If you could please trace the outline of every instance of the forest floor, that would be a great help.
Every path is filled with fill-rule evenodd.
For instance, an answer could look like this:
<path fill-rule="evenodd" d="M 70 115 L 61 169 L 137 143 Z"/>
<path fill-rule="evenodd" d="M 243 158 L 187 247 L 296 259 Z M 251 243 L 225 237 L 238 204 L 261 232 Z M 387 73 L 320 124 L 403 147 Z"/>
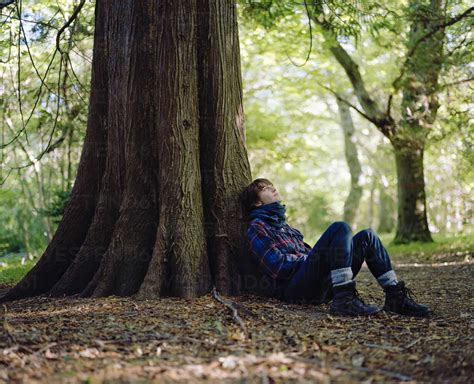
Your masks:
<path fill-rule="evenodd" d="M 172 298 L 144 301 L 115 297 L 93 299 L 37 297 L 4 304 L 2 308 L 0 342 L 0 382 L 32 383 L 37 382 L 60 383 L 77 382 L 98 383 L 149 382 L 254 382 L 259 383 L 288 382 L 396 382 L 400 381 L 465 383 L 471 381 L 474 374 L 474 307 L 472 291 L 474 266 L 471 252 L 432 255 L 430 262 L 413 266 L 414 258 L 395 265 L 399 278 L 405 280 L 415 292 L 419 301 L 430 306 L 434 312 L 432 318 L 420 319 L 403 317 L 383 312 L 369 317 L 346 318 L 329 315 L 327 305 L 298 305 L 252 296 L 225 298 L 238 304 L 238 314 L 244 325 L 236 322 L 229 307 L 218 301 L 212 294 L 193 300 Z M 357 278 L 359 291 L 366 302 L 383 305 L 383 295 L 366 267 Z"/>

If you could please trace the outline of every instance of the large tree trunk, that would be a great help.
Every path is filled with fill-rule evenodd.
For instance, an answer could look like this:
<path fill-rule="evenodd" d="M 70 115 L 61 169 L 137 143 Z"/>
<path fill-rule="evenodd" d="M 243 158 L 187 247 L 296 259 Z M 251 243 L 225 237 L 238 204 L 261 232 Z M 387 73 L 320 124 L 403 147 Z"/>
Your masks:
<path fill-rule="evenodd" d="M 425 187 L 423 171 L 423 148 L 416 149 L 408 147 L 394 148 L 398 182 L 398 220 L 397 231 L 394 242 L 399 243 L 407 243 L 411 241 L 421 241 L 428 242 L 432 240 L 428 226 L 426 208 L 426 204 Z"/>
<path fill-rule="evenodd" d="M 8 300 L 48 292 L 53 296 L 80 293 L 84 296 L 125 295 L 137 294 L 138 299 L 168 295 L 191 297 L 208 292 L 212 285 L 211 269 L 218 287 L 227 293 L 238 291 L 241 259 L 246 257 L 239 193 L 251 178 L 244 140 L 241 84 L 235 6 L 228 0 L 200 2 L 199 13 L 195 0 L 176 2 L 169 0 L 129 0 L 118 3 L 111 0 L 97 0 L 96 23 L 90 118 L 83 153 L 71 199 L 54 239 L 36 267 L 3 300 Z M 68 256 L 59 260 L 53 252 L 56 237 Z"/>
<path fill-rule="evenodd" d="M 346 161 L 348 165 L 351 177 L 351 182 L 349 195 L 346 199 L 344 206 L 343 220 L 353 227 L 355 226 L 357 214 L 362 194 L 362 188 L 359 182 L 359 179 L 362 172 L 357 152 L 357 147 L 353 141 L 354 129 L 353 121 L 350 112 L 349 106 L 339 98 L 336 98 L 340 117 L 340 123 L 344 134 L 345 152 Z"/>

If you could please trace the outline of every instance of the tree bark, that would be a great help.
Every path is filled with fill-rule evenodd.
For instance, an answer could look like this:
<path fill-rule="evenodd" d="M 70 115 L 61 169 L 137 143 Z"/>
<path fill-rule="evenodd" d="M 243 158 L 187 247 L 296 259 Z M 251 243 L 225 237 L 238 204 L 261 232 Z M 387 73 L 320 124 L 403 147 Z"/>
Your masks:
<path fill-rule="evenodd" d="M 193 297 L 209 291 L 211 284 L 206 248 L 199 153 L 199 121 L 196 58 L 196 34 L 197 10 L 195 1 L 178 2 L 162 0 L 159 11 L 160 19 L 157 24 L 159 45 L 157 55 L 157 69 L 158 131 L 161 135 L 158 142 L 159 182 L 159 225 L 150 265 L 138 297 L 148 298 L 160 295 L 176 295 L 184 297 Z M 173 68 L 172 73 L 165 70 Z"/>
<path fill-rule="evenodd" d="M 428 225 L 426 210 L 426 204 L 425 187 L 423 171 L 423 148 L 408 148 L 404 147 L 400 148 L 395 147 L 394 151 L 395 155 L 398 181 L 398 219 L 397 232 L 395 238 L 395 243 L 407 243 L 411 241 L 419 241 L 428 242 L 432 241 Z"/>
<path fill-rule="evenodd" d="M 122 23 L 114 25 L 113 20 L 119 18 L 122 12 L 129 16 L 132 12 L 124 12 L 125 9 L 119 6 L 112 9 L 100 17 L 101 29 L 96 24 L 96 40 L 102 41 L 104 49 L 94 53 L 94 63 L 100 63 L 101 67 L 108 69 L 107 95 L 113 95 L 113 100 L 109 103 L 107 111 L 107 155 L 105 169 L 101 182 L 98 201 L 93 218 L 84 241 L 74 260 L 66 271 L 50 292 L 52 296 L 68 295 L 82 292 L 96 272 L 102 259 L 103 254 L 107 251 L 118 216 L 123 194 L 124 175 L 122 171 L 125 167 L 125 156 L 124 152 L 125 130 L 127 123 L 126 112 L 129 107 L 129 88 L 123 84 L 128 84 L 130 45 L 128 39 L 126 18 Z M 105 9 L 107 4 L 103 2 L 97 5 Z"/>
<path fill-rule="evenodd" d="M 359 183 L 359 179 L 362 172 L 357 152 L 357 147 L 353 141 L 354 127 L 352 119 L 348 105 L 338 98 L 336 98 L 340 117 L 341 126 L 344 135 L 345 153 L 346 161 L 348 165 L 351 177 L 351 182 L 349 195 L 346 199 L 344 206 L 343 220 L 348 223 L 354 228 L 358 209 L 362 194 L 362 188 Z"/>
<path fill-rule="evenodd" d="M 237 198 L 243 184 L 247 185 L 251 182 L 250 167 L 245 146 L 244 121 L 237 16 L 234 2 L 229 0 L 217 2 L 212 0 L 198 0 L 199 17 L 198 22 L 198 51 L 199 99 L 202 185 L 205 213 L 208 253 L 215 286 L 223 294 L 236 294 L 241 290 L 242 286 L 239 276 L 246 273 L 248 269 L 243 263 L 246 259 L 247 247 L 243 217 L 242 206 Z"/>

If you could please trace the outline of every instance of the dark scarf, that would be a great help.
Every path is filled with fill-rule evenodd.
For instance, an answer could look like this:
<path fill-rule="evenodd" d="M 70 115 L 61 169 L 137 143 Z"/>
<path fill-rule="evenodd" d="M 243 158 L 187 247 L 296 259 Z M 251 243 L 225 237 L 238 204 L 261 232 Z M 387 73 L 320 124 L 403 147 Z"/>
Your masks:
<path fill-rule="evenodd" d="M 250 218 L 253 219 L 258 218 L 264 221 L 277 227 L 278 228 L 282 228 L 285 224 L 285 217 L 286 207 L 278 202 L 273 202 L 275 203 L 265 204 L 260 206 L 250 211 Z"/>

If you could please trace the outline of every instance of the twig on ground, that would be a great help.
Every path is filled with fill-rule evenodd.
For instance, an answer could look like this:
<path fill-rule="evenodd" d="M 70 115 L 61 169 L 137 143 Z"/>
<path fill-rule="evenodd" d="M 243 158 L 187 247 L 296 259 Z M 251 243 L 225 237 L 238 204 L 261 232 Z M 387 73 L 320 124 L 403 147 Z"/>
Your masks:
<path fill-rule="evenodd" d="M 379 373 L 388 377 L 390 377 L 398 379 L 404 381 L 410 381 L 413 379 L 409 376 L 408 376 L 401 374 L 397 372 L 394 372 L 383 369 L 372 369 L 365 367 L 351 366 L 339 364 L 335 364 L 334 367 L 337 368 L 350 371 L 355 369 L 364 372 L 370 372 L 368 373 L 374 372 Z"/>
<path fill-rule="evenodd" d="M 403 348 L 395 346 L 385 345 L 381 345 L 369 343 L 362 343 L 363 346 L 366 346 L 371 348 L 384 349 L 398 351 L 402 351 L 403 349 Z"/>
<path fill-rule="evenodd" d="M 59 343 L 54 342 L 52 343 L 50 343 L 45 346 L 37 351 L 35 351 L 33 355 L 35 356 L 39 355 L 43 352 L 52 347 L 57 345 Z"/>
<path fill-rule="evenodd" d="M 212 293 L 214 298 L 219 302 L 229 308 L 232 312 L 233 318 L 242 329 L 246 338 L 248 338 L 249 335 L 245 324 L 238 314 L 237 305 L 237 304 L 231 301 L 226 300 L 221 297 L 216 288 L 217 287 L 213 287 Z"/>
<path fill-rule="evenodd" d="M 418 338 L 404 347 L 402 348 L 404 349 L 408 349 L 415 345 L 416 344 L 420 341 L 421 341 L 421 337 L 419 338 Z"/>
<path fill-rule="evenodd" d="M 244 313 L 255 318 L 259 318 L 259 315 L 255 313 L 251 310 L 247 308 L 241 304 L 235 302 L 232 304 L 234 304 L 236 309 L 243 312 Z"/>

